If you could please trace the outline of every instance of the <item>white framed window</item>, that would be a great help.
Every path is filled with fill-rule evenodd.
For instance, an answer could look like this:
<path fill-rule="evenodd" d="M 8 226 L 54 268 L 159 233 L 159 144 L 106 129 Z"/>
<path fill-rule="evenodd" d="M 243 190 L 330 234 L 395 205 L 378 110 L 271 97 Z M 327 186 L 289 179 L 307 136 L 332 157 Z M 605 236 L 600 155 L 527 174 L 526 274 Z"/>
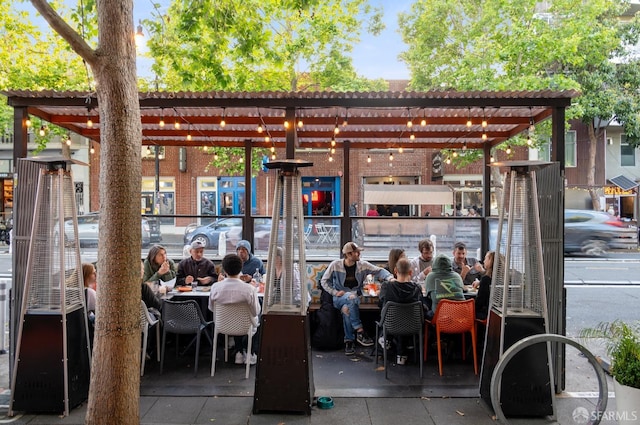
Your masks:
<path fill-rule="evenodd" d="M 576 131 L 572 130 L 565 133 L 565 167 L 577 167 L 577 140 Z M 548 139 L 546 142 L 542 143 L 536 151 L 537 155 L 531 156 L 531 159 L 549 162 L 551 161 L 551 144 Z"/>
<path fill-rule="evenodd" d="M 627 143 L 627 139 L 625 135 L 621 135 L 620 156 L 620 166 L 636 166 L 635 155 L 635 148 Z"/>

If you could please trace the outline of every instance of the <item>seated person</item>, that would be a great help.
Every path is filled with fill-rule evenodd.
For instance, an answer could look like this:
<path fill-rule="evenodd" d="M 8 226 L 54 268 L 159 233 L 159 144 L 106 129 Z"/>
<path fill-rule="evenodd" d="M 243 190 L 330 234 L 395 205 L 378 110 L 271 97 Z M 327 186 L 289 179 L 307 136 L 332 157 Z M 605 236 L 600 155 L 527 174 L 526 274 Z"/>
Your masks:
<path fill-rule="evenodd" d="M 419 301 L 422 296 L 421 288 L 415 283 L 411 281 L 412 272 L 410 262 L 406 257 L 401 257 L 395 265 L 394 270 L 397 280 L 388 282 L 382 285 L 379 298 L 379 305 L 382 309 L 386 303 L 390 301 L 401 303 L 409 303 Z M 396 363 L 403 366 L 407 361 L 405 341 L 409 336 L 397 336 L 395 341 L 397 356 Z M 384 348 L 384 339 L 380 343 Z"/>
<path fill-rule="evenodd" d="M 406 258 L 405 250 L 401 248 L 392 248 L 389 252 L 387 265 L 384 268 L 395 276 L 396 278 L 395 269 L 396 264 L 400 258 Z"/>
<path fill-rule="evenodd" d="M 93 264 L 89 263 L 83 263 L 82 266 L 83 279 L 85 291 L 85 297 L 87 313 L 95 312 L 96 308 L 97 295 L 96 291 L 97 283 L 96 274 L 96 270 Z"/>
<path fill-rule="evenodd" d="M 142 278 L 141 285 L 141 298 L 144 302 L 147 308 L 154 308 L 159 312 L 162 308 L 162 303 L 160 299 L 154 294 L 153 290 L 149 284 L 144 280 L 146 260 L 141 265 L 141 274 Z"/>
<path fill-rule="evenodd" d="M 257 360 L 258 342 L 258 336 L 257 332 L 259 324 L 259 315 L 261 312 L 261 308 L 257 291 L 255 287 L 246 283 L 240 279 L 242 264 L 241 258 L 235 254 L 227 254 L 222 261 L 222 268 L 227 277 L 213 286 L 210 293 L 209 304 L 209 309 L 213 312 L 216 304 L 224 304 L 247 303 L 252 315 L 252 323 L 254 327 L 252 341 L 252 352 L 249 357 L 246 352 L 248 342 L 245 336 L 234 337 L 236 350 L 235 361 L 236 364 L 244 364 L 247 360 L 251 364 L 256 364 Z"/>
<path fill-rule="evenodd" d="M 273 292 L 270 295 L 270 300 L 269 305 L 280 303 L 282 299 L 281 283 L 285 275 L 284 270 L 283 263 L 284 249 L 281 247 L 276 247 L 275 267 L 273 287 L 271 288 Z M 301 288 L 299 268 L 297 262 L 293 266 L 293 286 L 292 291 L 293 300 L 284 300 L 286 303 L 300 305 L 301 299 Z M 307 294 L 307 305 L 310 301 L 310 294 Z"/>
<path fill-rule="evenodd" d="M 169 281 L 176 277 L 176 267 L 173 260 L 167 258 L 166 249 L 160 245 L 154 245 L 149 250 L 147 258 L 144 261 L 143 268 L 144 266 L 143 275 L 143 282 L 156 282 L 161 279 L 164 282 Z"/>
<path fill-rule="evenodd" d="M 260 274 L 264 274 L 264 265 L 262 261 L 251 253 L 251 244 L 246 240 L 242 240 L 237 243 L 236 250 L 236 254 L 242 259 L 242 266 L 241 279 L 246 282 L 250 282 L 257 269 Z"/>
<path fill-rule="evenodd" d="M 191 256 L 180 261 L 176 276 L 176 286 L 192 285 L 192 282 L 197 281 L 197 285 L 202 286 L 211 285 L 219 279 L 214 264 L 211 260 L 204 258 L 204 245 L 197 241 L 192 243 L 189 250 Z"/>
<path fill-rule="evenodd" d="M 452 263 L 450 258 L 445 255 L 441 254 L 436 256 L 433 262 L 432 270 L 427 276 L 426 282 L 427 304 L 431 299 L 431 306 L 427 305 L 430 309 L 424 313 L 429 320 L 434 315 L 439 301 L 443 299 L 461 300 L 465 300 L 463 292 L 463 284 L 461 276 L 452 270 Z"/>
<path fill-rule="evenodd" d="M 355 242 L 347 242 L 341 250 L 345 258 L 332 261 L 325 271 L 321 279 L 322 288 L 333 297 L 333 304 L 342 314 L 344 332 L 345 355 L 355 355 L 354 340 L 363 346 L 373 346 L 373 341 L 365 333 L 360 319 L 359 306 L 365 277 L 370 274 L 379 280 L 388 281 L 394 277 L 391 273 L 366 261 L 359 260 L 362 249 Z"/>
<path fill-rule="evenodd" d="M 495 251 L 490 251 L 485 254 L 484 263 L 485 272 L 477 285 L 478 291 L 475 300 L 475 306 L 476 318 L 482 320 L 487 319 L 490 301 L 490 294 L 492 281 L 492 277 L 494 266 L 498 266 L 495 263 Z M 498 254 L 498 258 L 502 261 L 504 261 L 504 257 L 502 254 Z"/>
<path fill-rule="evenodd" d="M 454 246 L 453 255 L 453 271 L 459 274 L 462 278 L 464 285 L 472 285 L 474 281 L 479 279 L 484 272 L 484 269 L 477 259 L 471 257 L 467 257 L 467 250 L 466 245 L 462 242 L 456 242 Z"/>

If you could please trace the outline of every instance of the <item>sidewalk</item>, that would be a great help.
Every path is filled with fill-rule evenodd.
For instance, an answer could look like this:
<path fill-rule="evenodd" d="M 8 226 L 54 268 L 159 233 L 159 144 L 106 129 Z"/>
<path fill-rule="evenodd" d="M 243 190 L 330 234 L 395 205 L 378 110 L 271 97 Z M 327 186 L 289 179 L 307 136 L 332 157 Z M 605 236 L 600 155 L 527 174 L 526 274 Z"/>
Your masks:
<path fill-rule="evenodd" d="M 394 424 L 420 425 L 497 424 L 492 411 L 479 397 L 456 397 L 440 396 L 428 397 L 403 396 L 410 393 L 406 386 L 397 385 L 397 397 L 362 397 L 354 390 L 354 397 L 334 397 L 334 408 L 325 410 L 313 407 L 311 415 L 267 413 L 252 414 L 253 400 L 252 391 L 245 396 L 182 396 L 176 395 L 158 396 L 144 395 L 140 397 L 140 423 L 157 425 L 168 424 L 277 425 L 313 424 L 378 425 Z M 545 418 L 510 418 L 508 423 L 517 425 L 534 424 L 552 424 L 573 425 L 586 423 L 582 416 L 573 416 L 581 413 L 591 415 L 595 408 L 597 397 L 594 373 L 586 360 L 578 355 L 567 358 L 567 390 L 556 397 L 557 418 L 555 422 Z M 0 357 L 0 387 L 5 389 L 0 395 L 0 423 L 27 424 L 63 424 L 68 425 L 83 424 L 86 411 L 86 403 L 72 410 L 67 418 L 56 415 L 17 414 L 14 418 L 6 418 L 9 400 L 8 353 Z M 602 424 L 615 424 L 615 399 L 610 398 Z M 253 374 L 245 385 L 252 386 Z M 316 395 L 323 395 L 322 390 L 316 389 Z M 612 395 L 612 383 L 608 391 Z"/>

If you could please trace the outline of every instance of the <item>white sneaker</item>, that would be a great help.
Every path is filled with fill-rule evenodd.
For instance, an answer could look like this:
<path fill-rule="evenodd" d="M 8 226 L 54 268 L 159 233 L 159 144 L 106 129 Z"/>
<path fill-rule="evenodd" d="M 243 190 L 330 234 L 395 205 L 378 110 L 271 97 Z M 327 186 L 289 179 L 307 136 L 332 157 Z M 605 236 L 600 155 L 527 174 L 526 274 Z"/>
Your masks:
<path fill-rule="evenodd" d="M 257 355 L 255 354 L 251 354 L 249 358 L 250 365 L 255 365 L 257 362 Z"/>
<path fill-rule="evenodd" d="M 245 356 L 243 352 L 238 351 L 235 356 L 235 364 L 244 364 L 246 359 L 245 360 Z"/>

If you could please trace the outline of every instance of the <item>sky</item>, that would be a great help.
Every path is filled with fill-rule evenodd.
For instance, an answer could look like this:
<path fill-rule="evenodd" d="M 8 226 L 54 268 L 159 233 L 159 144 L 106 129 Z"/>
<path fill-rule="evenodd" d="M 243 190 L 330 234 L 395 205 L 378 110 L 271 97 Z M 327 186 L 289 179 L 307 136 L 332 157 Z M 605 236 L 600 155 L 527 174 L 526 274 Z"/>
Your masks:
<path fill-rule="evenodd" d="M 372 6 L 378 6 L 383 8 L 383 18 L 386 28 L 379 36 L 373 36 L 365 33 L 361 35 L 361 42 L 354 47 L 353 56 L 354 65 L 359 75 L 372 79 L 382 78 L 387 80 L 404 79 L 409 79 L 409 71 L 405 64 L 398 59 L 398 55 L 406 48 L 398 31 L 398 13 L 408 11 L 413 0 L 369 0 Z M 134 21 L 136 27 L 140 20 L 152 18 L 153 3 L 159 5 L 160 12 L 164 13 L 170 0 L 134 0 Z M 15 5 L 20 9 L 27 10 L 32 16 L 33 21 L 49 29 L 46 23 L 37 13 L 30 3 L 26 3 Z M 146 77 L 151 77 L 150 59 L 138 58 L 138 75 Z M 63 0 L 70 7 L 77 3 L 77 0 Z M 144 51 L 144 46 L 139 49 Z"/>
<path fill-rule="evenodd" d="M 404 62 L 399 60 L 398 56 L 405 47 L 398 29 L 398 13 L 408 11 L 413 0 L 370 0 L 371 6 L 379 6 L 383 8 L 384 14 L 383 18 L 386 28 L 380 35 L 375 37 L 368 34 L 363 34 L 361 43 L 354 47 L 353 55 L 354 65 L 359 75 L 372 79 L 382 78 L 386 80 L 409 79 L 409 71 Z M 170 3 L 165 0 L 134 0 L 134 12 L 136 25 L 139 20 L 151 18 L 151 1 L 164 5 Z M 150 74 L 149 60 L 138 59 L 138 75 L 145 75 Z M 161 13 L 166 11 L 166 6 L 160 8 Z"/>

